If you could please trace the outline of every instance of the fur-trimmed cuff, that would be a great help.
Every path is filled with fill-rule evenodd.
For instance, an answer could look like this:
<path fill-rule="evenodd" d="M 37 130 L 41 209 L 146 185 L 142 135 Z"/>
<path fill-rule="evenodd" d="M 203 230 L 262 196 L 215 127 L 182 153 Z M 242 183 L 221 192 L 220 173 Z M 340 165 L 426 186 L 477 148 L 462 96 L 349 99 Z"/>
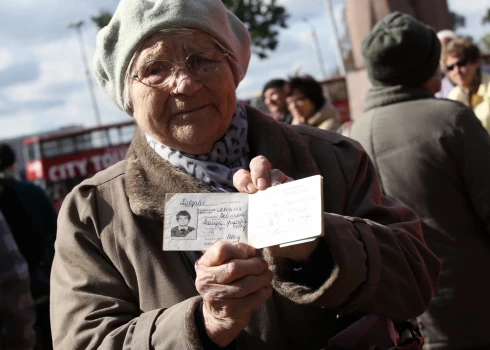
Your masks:
<path fill-rule="evenodd" d="M 273 287 L 277 292 L 296 303 L 301 304 L 316 304 L 323 307 L 333 308 L 342 306 L 365 280 L 367 272 L 366 255 L 363 244 L 353 222 L 339 215 L 324 213 L 324 219 L 325 235 L 324 240 L 317 248 L 312 259 L 304 267 L 308 271 L 306 276 L 301 282 L 294 278 L 294 264 L 290 259 L 265 257 L 268 261 L 274 274 Z M 314 278 L 323 279 L 318 283 Z M 307 276 L 315 276 L 313 278 Z"/>
<path fill-rule="evenodd" d="M 185 315 L 185 326 L 186 336 L 188 340 L 189 346 L 188 348 L 194 350 L 205 350 L 201 343 L 198 329 L 195 322 L 195 313 L 202 301 L 202 297 L 194 297 L 189 303 L 186 310 Z"/>

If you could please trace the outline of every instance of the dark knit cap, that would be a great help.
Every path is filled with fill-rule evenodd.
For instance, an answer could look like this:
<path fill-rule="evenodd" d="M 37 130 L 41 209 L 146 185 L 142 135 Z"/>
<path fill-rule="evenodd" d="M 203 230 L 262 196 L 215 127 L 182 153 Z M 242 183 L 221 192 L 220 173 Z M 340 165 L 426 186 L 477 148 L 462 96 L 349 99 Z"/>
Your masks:
<path fill-rule="evenodd" d="M 0 171 L 2 171 L 14 164 L 16 160 L 15 154 L 13 150 L 9 145 L 4 143 L 5 144 L 0 144 Z"/>
<path fill-rule="evenodd" d="M 434 30 L 430 27 L 408 15 L 398 12 L 394 12 L 377 23 L 369 35 L 362 42 L 362 52 L 369 77 L 373 85 L 393 85 L 420 86 L 431 78 L 439 65 L 441 50 L 441 45 Z"/>

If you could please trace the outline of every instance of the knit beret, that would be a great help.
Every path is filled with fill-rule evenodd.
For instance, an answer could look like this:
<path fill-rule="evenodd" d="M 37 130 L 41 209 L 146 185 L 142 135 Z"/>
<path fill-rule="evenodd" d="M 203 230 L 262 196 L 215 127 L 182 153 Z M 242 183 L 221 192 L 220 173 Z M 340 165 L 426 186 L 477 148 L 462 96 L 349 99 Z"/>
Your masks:
<path fill-rule="evenodd" d="M 441 50 L 441 45 L 434 30 L 428 26 L 408 15 L 395 11 L 376 24 L 369 35 L 363 40 L 362 51 L 368 75 L 373 85 L 393 85 L 420 86 L 431 78 L 439 65 Z"/>
<path fill-rule="evenodd" d="M 195 29 L 205 32 L 215 39 L 229 51 L 230 55 L 238 64 L 238 71 L 236 85 L 243 79 L 248 68 L 250 56 L 251 39 L 246 27 L 236 16 L 225 8 L 221 0 L 121 0 L 109 24 L 98 32 L 93 67 L 97 81 L 104 91 L 116 106 L 124 111 L 123 100 L 123 93 L 126 73 L 132 57 L 141 44 L 146 39 L 160 30 L 172 28 L 182 28 Z"/>

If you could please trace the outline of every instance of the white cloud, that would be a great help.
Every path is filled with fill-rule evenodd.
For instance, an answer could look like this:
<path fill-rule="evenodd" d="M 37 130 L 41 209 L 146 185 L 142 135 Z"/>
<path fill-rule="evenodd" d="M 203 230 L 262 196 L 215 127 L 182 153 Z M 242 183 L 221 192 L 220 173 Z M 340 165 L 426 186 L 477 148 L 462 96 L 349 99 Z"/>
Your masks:
<path fill-rule="evenodd" d="M 12 51 L 8 50 L 5 48 L 0 48 L 0 71 L 6 68 L 14 62 L 14 55 Z"/>
<path fill-rule="evenodd" d="M 466 15 L 472 13 L 479 13 L 483 18 L 485 9 L 490 8 L 490 4 L 489 0 L 472 0 L 468 1 L 462 0 L 448 0 L 448 7 L 452 10 L 460 14 Z"/>

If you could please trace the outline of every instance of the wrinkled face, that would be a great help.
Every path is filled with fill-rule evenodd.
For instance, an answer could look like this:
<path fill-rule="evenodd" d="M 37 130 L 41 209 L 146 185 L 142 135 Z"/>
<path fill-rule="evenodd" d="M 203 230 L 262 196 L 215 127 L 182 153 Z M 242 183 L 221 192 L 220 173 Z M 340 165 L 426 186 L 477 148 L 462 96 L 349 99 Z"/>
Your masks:
<path fill-rule="evenodd" d="M 182 227 L 184 227 L 188 225 L 189 221 L 188 217 L 186 216 L 179 216 L 177 222 L 178 220 L 178 225 Z"/>
<path fill-rule="evenodd" d="M 472 62 L 466 61 L 463 57 L 447 56 L 445 63 L 446 69 L 446 73 L 453 82 L 458 86 L 466 88 L 470 88 L 475 78 L 475 76 L 479 66 L 478 62 Z M 449 70 L 450 67 L 453 70 Z"/>
<path fill-rule="evenodd" d="M 198 76 L 190 72 L 186 64 L 181 63 L 176 66 L 173 76 L 165 85 L 158 87 L 150 87 L 133 78 L 129 83 L 130 93 L 133 109 L 133 115 L 141 129 L 168 147 L 192 154 L 203 154 L 210 151 L 214 142 L 221 138 L 227 130 L 236 106 L 236 99 L 234 77 L 228 61 L 226 57 L 219 68 L 212 74 L 205 76 Z M 175 35 L 159 41 L 150 41 L 137 57 L 131 68 L 130 75 L 136 74 L 140 67 L 153 60 L 166 60 L 172 62 L 182 62 L 192 53 L 208 49 L 220 49 L 209 35 L 193 30 L 191 35 Z"/>
<path fill-rule="evenodd" d="M 276 114 L 280 114 L 282 115 L 286 113 L 287 109 L 285 93 L 283 89 L 275 87 L 267 89 L 264 93 L 264 102 L 271 113 Z"/>
<path fill-rule="evenodd" d="M 298 90 L 293 90 L 291 95 L 286 98 L 288 108 L 294 118 L 303 118 L 306 120 L 315 114 L 316 109 L 314 104 L 311 100 L 304 96 L 304 94 Z"/>

